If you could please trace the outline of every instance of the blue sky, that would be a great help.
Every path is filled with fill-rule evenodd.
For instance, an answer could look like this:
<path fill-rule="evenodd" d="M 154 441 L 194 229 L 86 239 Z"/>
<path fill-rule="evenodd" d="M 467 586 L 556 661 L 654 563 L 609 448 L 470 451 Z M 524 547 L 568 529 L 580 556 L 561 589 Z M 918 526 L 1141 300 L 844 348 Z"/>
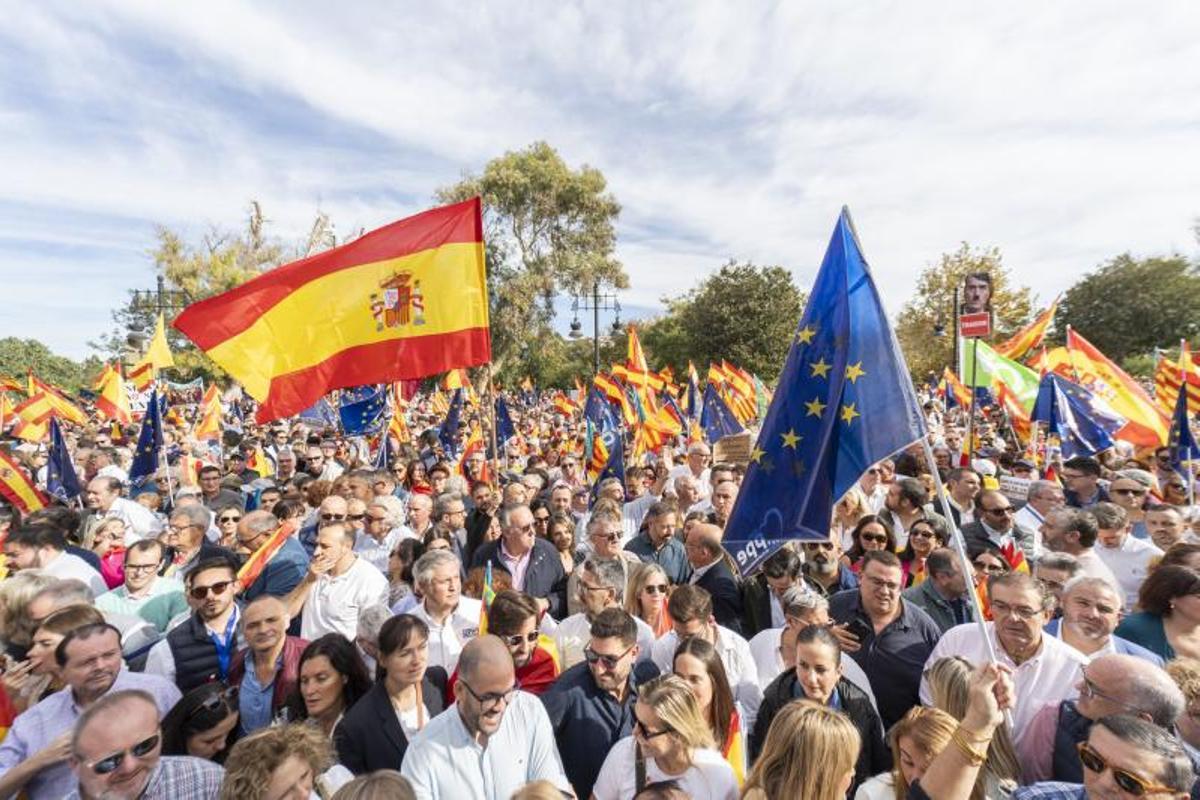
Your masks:
<path fill-rule="evenodd" d="M 212 225 L 238 227 L 252 198 L 261 202 L 280 237 L 300 238 L 320 207 L 343 233 L 379 225 L 429 206 L 433 192 L 503 152 L 545 139 L 573 165 L 589 163 L 603 171 L 622 206 L 619 252 L 634 285 L 621 298 L 630 314 L 652 314 L 662 296 L 685 291 L 728 258 L 788 266 L 803 286 L 811 280 L 841 205 L 849 204 L 890 312 L 900 309 L 922 268 L 961 241 L 1000 247 L 1015 276 L 1046 301 L 1100 261 L 1121 252 L 1197 254 L 1191 227 L 1200 212 L 1200 5 L 1088 2 L 988 7 L 977 4 L 645 3 L 251 3 L 218 1 L 199 4 L 149 2 L 5 3 L 0 45 L 0 286 L 4 287 L 0 335 L 35 336 L 65 355 L 82 358 L 130 287 L 154 285 L 148 252 L 158 223 L 197 238 Z"/>

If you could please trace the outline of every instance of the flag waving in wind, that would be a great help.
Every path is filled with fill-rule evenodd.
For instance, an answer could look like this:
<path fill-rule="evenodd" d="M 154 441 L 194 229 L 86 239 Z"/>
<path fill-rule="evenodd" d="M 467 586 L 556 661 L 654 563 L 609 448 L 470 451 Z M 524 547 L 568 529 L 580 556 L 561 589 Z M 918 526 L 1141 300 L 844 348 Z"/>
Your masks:
<path fill-rule="evenodd" d="M 53 496 L 65 502 L 80 496 L 82 492 L 82 487 L 61 432 L 57 419 L 52 417 L 49 426 L 50 442 L 48 450 L 47 475 L 47 490 Z"/>
<path fill-rule="evenodd" d="M 904 361 L 854 233 L 848 210 L 843 209 L 788 353 L 780 380 L 752 454 L 748 471 L 725 530 L 724 545 L 746 575 L 787 540 L 827 540 L 833 505 L 872 464 L 924 436 L 924 419 Z"/>
<path fill-rule="evenodd" d="M 141 486 L 154 476 L 160 466 L 160 455 L 163 445 L 162 409 L 158 399 L 158 390 L 153 390 L 148 401 L 132 464 L 129 470 L 129 484 L 135 488 Z"/>

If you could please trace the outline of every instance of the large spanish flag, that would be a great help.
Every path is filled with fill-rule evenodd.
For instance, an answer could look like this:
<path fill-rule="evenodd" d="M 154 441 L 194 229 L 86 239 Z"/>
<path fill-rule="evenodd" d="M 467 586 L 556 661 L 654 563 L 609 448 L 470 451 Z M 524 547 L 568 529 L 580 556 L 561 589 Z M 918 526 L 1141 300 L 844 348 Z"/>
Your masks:
<path fill-rule="evenodd" d="M 1055 364 L 1052 370 L 1082 385 L 1106 401 L 1115 412 L 1126 418 L 1127 423 L 1115 437 L 1142 447 L 1156 447 L 1166 444 L 1169 430 L 1169 418 L 1150 398 L 1141 386 L 1093 345 L 1072 329 L 1068 327 L 1066 341 L 1067 364 Z"/>
<path fill-rule="evenodd" d="M 259 423 L 300 413 L 333 389 L 429 376 L 460 367 L 482 365 L 491 359 L 487 293 L 480 199 L 474 199 L 428 211 L 380 228 L 342 246 L 272 270 L 228 292 L 189 306 L 173 323 L 261 403 L 256 417 Z"/>
<path fill-rule="evenodd" d="M 28 514 L 46 507 L 47 503 L 45 496 L 38 490 L 29 476 L 4 452 L 0 450 L 0 495 L 24 514 Z"/>

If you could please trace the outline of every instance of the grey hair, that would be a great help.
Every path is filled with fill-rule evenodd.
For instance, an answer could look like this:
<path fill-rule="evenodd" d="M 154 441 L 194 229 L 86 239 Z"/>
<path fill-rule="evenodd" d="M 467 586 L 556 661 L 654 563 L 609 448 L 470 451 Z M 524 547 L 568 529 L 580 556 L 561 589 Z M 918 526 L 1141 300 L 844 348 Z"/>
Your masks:
<path fill-rule="evenodd" d="M 785 615 L 793 616 L 823 609 L 828 609 L 828 601 L 817 592 L 798 585 L 794 585 L 787 588 L 783 593 L 780 599 L 780 604 Z"/>
<path fill-rule="evenodd" d="M 1127 511 L 1123 507 L 1110 502 L 1100 502 L 1086 508 L 1086 511 L 1091 514 L 1096 521 L 1099 528 L 1105 530 L 1115 530 L 1123 527 L 1128 519 Z"/>
<path fill-rule="evenodd" d="M 1068 553 L 1056 552 L 1048 552 L 1037 558 L 1036 567 L 1045 567 L 1049 569 L 1060 570 L 1067 572 L 1069 578 L 1073 577 L 1079 573 L 1081 567 L 1076 557 Z"/>
<path fill-rule="evenodd" d="M 600 585 L 610 589 L 614 592 L 615 602 L 619 605 L 624 603 L 625 590 L 627 577 L 623 563 L 620 559 L 591 557 L 585 562 L 584 569 L 596 577 Z"/>
<path fill-rule="evenodd" d="M 161 714 L 154 696 L 143 690 L 130 689 L 111 692 L 98 699 L 82 713 L 74 725 L 71 741 L 71 752 L 77 757 L 79 756 L 78 747 L 82 732 L 99 716 L 126 704 L 130 702 L 142 702 L 154 709 L 156 719 L 161 719 Z"/>
<path fill-rule="evenodd" d="M 242 523 L 247 530 L 258 536 L 274 532 L 280 526 L 280 521 L 269 512 L 260 510 L 257 510 L 246 513 L 243 519 Z"/>
<path fill-rule="evenodd" d="M 1118 610 L 1123 609 L 1125 594 L 1108 579 L 1080 573 L 1073 576 L 1066 581 L 1061 592 L 1063 602 L 1071 592 L 1080 587 L 1092 587 L 1104 589 L 1115 597 Z"/>
<path fill-rule="evenodd" d="M 207 530 L 210 525 L 211 519 L 211 513 L 207 507 L 199 504 L 191 505 L 177 506 L 172 512 L 168 518 L 175 519 L 182 517 L 187 519 L 192 526 Z"/>
<path fill-rule="evenodd" d="M 383 625 L 392 615 L 390 608 L 383 604 L 375 604 L 365 608 L 359 613 L 356 632 L 358 636 L 374 644 L 378 644 L 380 631 Z"/>
<path fill-rule="evenodd" d="M 434 502 L 434 511 L 433 518 L 439 520 L 447 513 L 447 509 L 451 504 L 464 502 L 462 495 L 456 492 L 446 492 L 439 495 Z"/>
<path fill-rule="evenodd" d="M 1182 691 L 1165 670 L 1136 656 L 1121 654 L 1110 654 L 1096 657 L 1089 666 L 1094 667 L 1102 663 L 1111 667 L 1122 676 L 1120 685 L 1121 699 L 1144 714 L 1149 716 L 1154 724 L 1162 728 L 1170 728 L 1185 711 L 1186 701 Z"/>
<path fill-rule="evenodd" d="M 75 604 L 92 604 L 94 600 L 93 594 L 87 584 L 77 579 L 61 579 L 49 585 L 37 592 L 32 599 L 47 597 L 53 601 L 56 609 Z"/>
<path fill-rule="evenodd" d="M 1101 718 L 1094 723 L 1103 727 L 1124 742 L 1163 759 L 1163 767 L 1157 779 L 1177 793 L 1188 794 L 1195 780 L 1195 773 L 1190 758 L 1178 738 L 1159 726 L 1134 716 L 1119 714 Z"/>
<path fill-rule="evenodd" d="M 1045 491 L 1059 488 L 1057 483 L 1047 480 L 1038 479 L 1032 481 L 1028 488 L 1026 496 L 1027 501 L 1031 501 L 1037 498 Z"/>
<path fill-rule="evenodd" d="M 376 496 L 368 505 L 368 508 L 373 507 L 377 507 L 382 509 L 386 512 L 385 524 L 390 528 L 398 527 L 402 522 L 404 515 L 404 507 L 400 499 L 392 495 Z"/>
<path fill-rule="evenodd" d="M 504 506 L 499 510 L 499 521 L 502 528 L 506 529 L 510 527 L 512 523 L 512 517 L 515 512 L 521 509 L 529 510 L 529 506 L 525 504 L 513 504 Z"/>
<path fill-rule="evenodd" d="M 443 566 L 452 565 L 456 570 L 460 569 L 459 559 L 451 552 L 444 549 L 428 551 L 415 562 L 413 569 L 414 581 L 420 586 L 427 586 L 432 579 L 434 571 Z"/>

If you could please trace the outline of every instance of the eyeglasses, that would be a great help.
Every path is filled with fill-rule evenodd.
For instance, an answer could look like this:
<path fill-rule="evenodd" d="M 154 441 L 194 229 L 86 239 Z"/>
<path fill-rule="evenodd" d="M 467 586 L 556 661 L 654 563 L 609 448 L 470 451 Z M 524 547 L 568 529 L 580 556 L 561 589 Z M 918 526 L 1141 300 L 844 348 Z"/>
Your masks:
<path fill-rule="evenodd" d="M 990 605 L 993 615 L 1012 616 L 1018 619 L 1030 620 L 1042 613 L 1040 609 L 1024 606 L 1014 606 L 1002 601 L 992 599 Z"/>
<path fill-rule="evenodd" d="M 135 564 L 126 562 L 123 566 L 125 571 L 132 573 L 152 572 L 156 570 L 158 566 L 158 563 L 143 564 Z"/>
<path fill-rule="evenodd" d="M 1086 742 L 1081 742 L 1077 746 L 1081 763 L 1085 768 L 1094 773 L 1101 774 L 1106 770 L 1111 769 L 1114 781 L 1121 790 L 1135 796 L 1141 796 L 1154 793 L 1166 793 L 1177 794 L 1176 789 L 1154 783 L 1132 772 L 1112 766 Z"/>
<path fill-rule="evenodd" d="M 498 706 L 501 702 L 508 703 L 520 688 L 520 681 L 514 681 L 513 687 L 504 692 L 498 693 L 486 693 L 482 695 L 477 693 L 464 681 L 460 677 L 457 684 L 466 688 L 469 694 L 486 710 L 490 710 Z"/>
<path fill-rule="evenodd" d="M 664 584 L 648 584 L 642 588 L 647 593 L 653 595 L 661 594 L 665 595 L 668 591 L 668 585 Z"/>
<path fill-rule="evenodd" d="M 211 694 L 198 704 L 188 715 L 188 720 L 202 712 L 214 712 L 223 705 L 227 708 L 233 707 L 237 700 L 239 692 L 239 686 L 235 684 L 225 688 L 221 691 Z"/>
<path fill-rule="evenodd" d="M 189 524 L 180 526 L 178 525 L 168 525 L 168 532 L 172 534 L 178 534 L 182 533 L 187 530 L 197 526 Z"/>
<path fill-rule="evenodd" d="M 616 656 L 597 653 L 589 644 L 584 651 L 585 659 L 590 666 L 599 663 L 605 668 L 612 671 L 624 657 L 629 654 L 636 645 L 632 645 L 624 652 Z"/>
<path fill-rule="evenodd" d="M 135 758 L 144 758 L 158 748 L 160 741 L 160 734 L 156 732 L 155 734 L 135 744 L 127 750 L 120 751 L 93 762 L 88 765 L 96 775 L 108 775 L 118 769 L 127 755 L 131 755 Z"/>
<path fill-rule="evenodd" d="M 1081 669 L 1084 685 L 1081 695 L 1091 699 L 1099 699 L 1107 701 L 1130 711 L 1135 715 L 1140 715 L 1145 713 L 1141 708 L 1124 702 L 1112 696 L 1101 691 L 1096 685 L 1088 676 L 1085 670 Z"/>
<path fill-rule="evenodd" d="M 651 732 L 647 726 L 640 720 L 635 720 L 635 731 L 643 740 L 648 741 L 660 736 L 675 732 L 672 728 L 668 727 L 658 731 Z"/>
<path fill-rule="evenodd" d="M 913 528 L 909 534 L 910 538 L 934 538 L 935 536 L 934 532 L 930 529 L 923 528 L 919 529 Z"/>
<path fill-rule="evenodd" d="M 526 634 L 518 634 L 500 637 L 508 647 L 517 647 L 524 643 L 533 644 L 539 640 L 540 634 L 537 630 Z"/>
<path fill-rule="evenodd" d="M 878 590 L 885 590 L 894 593 L 898 592 L 902 586 L 897 582 L 888 581 L 872 576 L 865 579 Z"/>
<path fill-rule="evenodd" d="M 864 542 L 870 542 L 882 544 L 886 544 L 887 539 L 886 535 L 880 534 L 860 534 L 859 539 Z"/>
<path fill-rule="evenodd" d="M 815 549 L 832 551 L 835 545 L 831 542 L 803 542 L 803 547 L 807 549 Z"/>
<path fill-rule="evenodd" d="M 346 518 L 350 521 L 360 521 L 364 519 L 365 515 L 363 514 L 348 514 Z"/>
<path fill-rule="evenodd" d="M 620 539 L 620 534 L 613 532 L 607 533 L 597 533 L 591 534 L 590 538 L 594 540 L 606 541 L 610 543 L 617 543 Z"/>
<path fill-rule="evenodd" d="M 223 594 L 234 581 L 227 580 L 218 582 L 208 586 L 196 586 L 191 588 L 189 593 L 192 598 L 198 600 L 204 600 L 208 595 L 211 590 L 214 596 Z"/>
<path fill-rule="evenodd" d="M 1004 515 L 1015 514 L 1015 509 L 1011 506 L 1003 506 L 1005 507 L 991 508 L 985 508 L 983 512 L 994 515 Z"/>
<path fill-rule="evenodd" d="M 343 521 L 347 519 L 347 515 L 341 514 L 324 513 L 320 515 L 320 519 L 325 522 L 336 521 Z"/>
<path fill-rule="evenodd" d="M 241 520 L 241 516 L 223 516 L 218 518 L 219 523 L 227 523 L 231 522 L 235 523 Z"/>

